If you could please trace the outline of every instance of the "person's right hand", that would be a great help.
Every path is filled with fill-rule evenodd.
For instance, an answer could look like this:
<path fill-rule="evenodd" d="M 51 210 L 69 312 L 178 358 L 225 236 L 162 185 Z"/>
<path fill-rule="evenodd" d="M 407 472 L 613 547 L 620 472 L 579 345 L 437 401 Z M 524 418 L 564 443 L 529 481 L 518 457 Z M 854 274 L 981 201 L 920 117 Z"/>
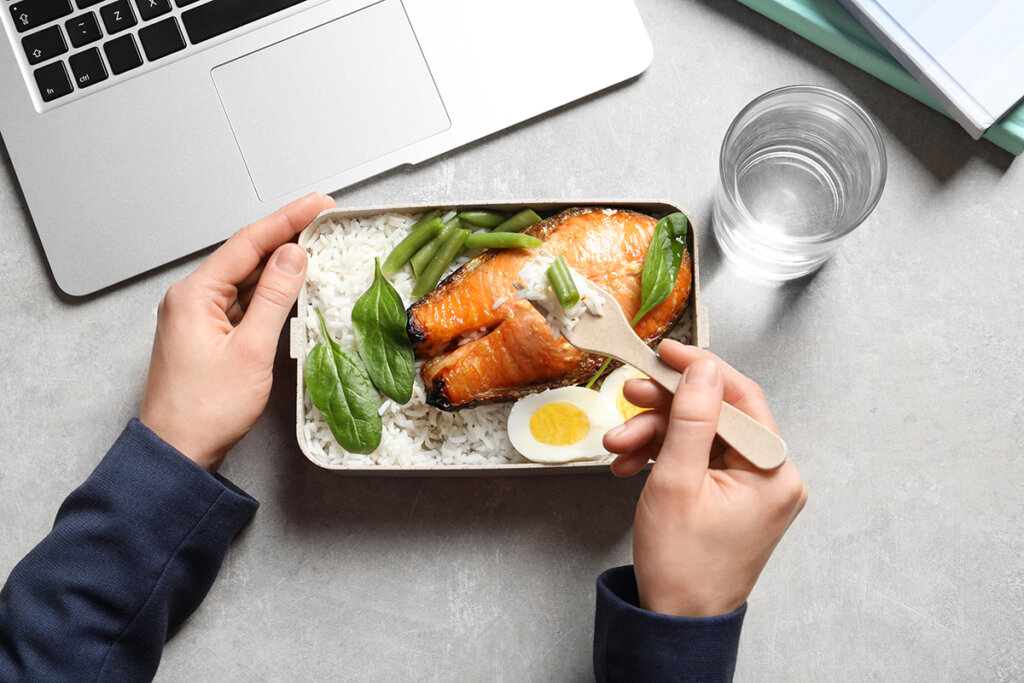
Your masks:
<path fill-rule="evenodd" d="M 636 405 L 653 409 L 637 415 L 605 436 L 605 448 L 619 456 L 611 467 L 618 476 L 630 476 L 640 471 L 652 457 L 655 461 L 638 503 L 634 525 L 633 556 L 640 606 L 650 611 L 679 616 L 702 617 L 730 613 L 744 604 L 771 553 L 807 500 L 807 489 L 791 459 L 775 471 L 760 471 L 715 436 L 723 399 L 777 432 L 764 395 L 758 385 L 707 351 L 665 340 L 659 347 L 660 357 L 684 374 L 674 396 L 650 380 L 631 380 L 625 386 L 625 398 Z"/>

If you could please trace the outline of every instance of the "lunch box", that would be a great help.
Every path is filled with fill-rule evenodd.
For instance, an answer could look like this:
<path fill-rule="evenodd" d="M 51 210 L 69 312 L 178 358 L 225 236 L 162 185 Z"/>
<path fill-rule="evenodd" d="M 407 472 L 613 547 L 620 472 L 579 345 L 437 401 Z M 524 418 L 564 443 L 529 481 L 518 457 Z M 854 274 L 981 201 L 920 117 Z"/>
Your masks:
<path fill-rule="evenodd" d="M 305 314 L 308 307 L 306 288 L 302 288 L 298 301 L 298 316 L 290 320 L 290 355 L 297 362 L 296 383 L 296 431 L 298 444 L 303 454 L 314 464 L 322 468 L 353 475 L 412 476 L 437 475 L 470 476 L 588 473 L 609 471 L 610 459 L 551 465 L 534 463 L 413 466 L 345 466 L 320 461 L 310 450 L 303 427 L 306 417 L 303 380 L 307 343 Z M 674 212 L 686 212 L 673 203 L 660 200 L 602 200 L 584 199 L 575 201 L 551 200 L 522 202 L 466 201 L 442 204 L 387 205 L 325 210 L 299 235 L 299 245 L 306 249 L 310 238 L 324 222 L 349 218 L 365 217 L 388 212 L 421 213 L 434 209 L 444 211 L 477 208 L 513 213 L 528 207 L 548 214 L 574 207 L 604 207 L 627 208 L 659 218 Z M 690 316 L 695 346 L 706 348 L 708 344 L 708 325 L 706 311 L 701 302 L 699 284 L 698 235 L 691 222 L 687 235 L 688 246 L 692 255 L 692 283 L 691 296 L 683 315 Z"/>

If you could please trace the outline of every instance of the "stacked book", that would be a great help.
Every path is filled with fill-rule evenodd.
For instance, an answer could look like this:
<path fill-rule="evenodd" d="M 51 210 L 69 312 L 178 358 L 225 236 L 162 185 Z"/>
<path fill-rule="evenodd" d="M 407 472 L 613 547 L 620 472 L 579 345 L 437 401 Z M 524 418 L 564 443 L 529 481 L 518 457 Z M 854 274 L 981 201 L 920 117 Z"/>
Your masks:
<path fill-rule="evenodd" d="M 1019 0 L 739 0 L 745 4 L 826 49 L 956 120 L 975 138 L 982 136 L 1017 156 L 1024 151 L 1024 77 L 1024 3 Z"/>

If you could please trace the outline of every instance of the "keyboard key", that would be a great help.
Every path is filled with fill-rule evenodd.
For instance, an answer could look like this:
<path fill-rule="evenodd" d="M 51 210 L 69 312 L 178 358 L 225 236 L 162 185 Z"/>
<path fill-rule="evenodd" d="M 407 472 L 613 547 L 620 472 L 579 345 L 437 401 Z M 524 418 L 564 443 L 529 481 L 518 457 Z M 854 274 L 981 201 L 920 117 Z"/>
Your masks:
<path fill-rule="evenodd" d="M 84 9 L 97 4 L 104 0 L 76 0 L 76 3 L 79 9 Z"/>
<path fill-rule="evenodd" d="M 149 20 L 167 13 L 171 11 L 169 0 L 135 0 L 136 4 L 139 8 L 139 12 L 143 20 Z"/>
<path fill-rule="evenodd" d="M 143 62 L 138 48 L 132 35 L 128 34 L 107 42 L 103 46 L 112 72 L 116 75 L 141 66 Z"/>
<path fill-rule="evenodd" d="M 104 80 L 109 76 L 102 61 L 98 48 L 93 48 L 70 56 L 69 62 L 76 81 L 80 88 L 85 88 Z"/>
<path fill-rule="evenodd" d="M 72 13 L 73 9 L 70 0 L 23 0 L 9 6 L 10 11 L 16 28 L 18 32 L 23 32 L 37 27 L 54 20 Z"/>
<path fill-rule="evenodd" d="M 177 51 L 184 49 L 185 45 L 184 39 L 175 19 L 171 17 L 154 24 L 142 27 L 138 34 L 147 58 L 152 62 Z"/>
<path fill-rule="evenodd" d="M 61 60 L 35 70 L 34 75 L 43 101 L 48 102 L 71 93 L 73 89 L 64 64 Z"/>
<path fill-rule="evenodd" d="M 66 52 L 68 48 L 59 26 L 55 25 L 28 36 L 22 39 L 22 46 L 30 64 L 34 65 Z"/>
<path fill-rule="evenodd" d="M 199 0 L 176 0 L 176 4 L 179 8 L 187 6 L 193 4 Z"/>
<path fill-rule="evenodd" d="M 100 39 L 102 35 L 95 13 L 90 12 L 66 21 L 65 25 L 70 41 L 74 47 L 80 47 L 92 42 Z"/>
<path fill-rule="evenodd" d="M 305 0 L 213 0 L 205 4 L 182 13 L 182 20 L 192 44 L 200 43 L 303 2 Z"/>
<path fill-rule="evenodd" d="M 136 25 L 137 21 L 131 6 L 129 0 L 117 0 L 117 1 L 104 6 L 99 10 L 107 33 L 111 35 Z"/>

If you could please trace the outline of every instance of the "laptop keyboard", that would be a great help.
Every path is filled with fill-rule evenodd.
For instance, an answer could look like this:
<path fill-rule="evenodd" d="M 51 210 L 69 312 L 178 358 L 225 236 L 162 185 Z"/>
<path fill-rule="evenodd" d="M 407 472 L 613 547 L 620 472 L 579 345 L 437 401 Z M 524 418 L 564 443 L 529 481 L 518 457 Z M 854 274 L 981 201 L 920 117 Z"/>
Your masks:
<path fill-rule="evenodd" d="M 121 75 L 237 29 L 309 0 L 172 0 L 150 0 L 5 0 L 27 62 L 32 66 L 35 83 L 42 101 L 51 102 L 109 79 Z"/>

